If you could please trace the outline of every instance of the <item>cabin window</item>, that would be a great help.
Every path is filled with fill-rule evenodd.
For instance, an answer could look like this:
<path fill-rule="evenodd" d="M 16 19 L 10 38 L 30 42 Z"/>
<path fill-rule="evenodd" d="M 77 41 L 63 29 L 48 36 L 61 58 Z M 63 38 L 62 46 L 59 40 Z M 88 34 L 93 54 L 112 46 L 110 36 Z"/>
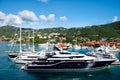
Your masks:
<path fill-rule="evenodd" d="M 71 59 L 73 59 L 73 57 L 68 57 Z"/>
<path fill-rule="evenodd" d="M 37 58 L 39 56 L 28 56 L 28 58 Z"/>
<path fill-rule="evenodd" d="M 71 53 L 65 52 L 60 52 L 60 54 L 69 54 Z"/>
<path fill-rule="evenodd" d="M 83 58 L 85 56 L 73 56 L 69 57 L 70 59 L 75 58 Z"/>

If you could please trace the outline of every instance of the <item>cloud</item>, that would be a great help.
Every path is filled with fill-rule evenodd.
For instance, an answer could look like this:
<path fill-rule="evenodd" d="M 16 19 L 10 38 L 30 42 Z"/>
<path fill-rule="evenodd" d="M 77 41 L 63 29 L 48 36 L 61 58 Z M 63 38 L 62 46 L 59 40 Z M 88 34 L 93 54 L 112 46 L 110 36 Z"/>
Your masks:
<path fill-rule="evenodd" d="M 20 17 L 16 15 L 10 14 L 6 16 L 4 21 L 3 24 L 4 25 L 15 25 L 22 24 L 22 21 Z"/>
<path fill-rule="evenodd" d="M 48 21 L 53 22 L 55 19 L 55 14 L 49 14 L 47 18 Z"/>
<path fill-rule="evenodd" d="M 38 19 L 34 12 L 28 10 L 24 10 L 18 13 L 20 17 L 21 17 L 23 21 L 32 22 L 39 20 Z"/>
<path fill-rule="evenodd" d="M 114 16 L 113 21 L 114 22 L 118 21 L 118 16 Z"/>
<path fill-rule="evenodd" d="M 2 21 L 6 18 L 5 17 L 6 14 L 0 11 L 0 21 Z"/>
<path fill-rule="evenodd" d="M 48 0 L 38 0 L 44 3 L 48 2 Z"/>
<path fill-rule="evenodd" d="M 67 17 L 65 16 L 61 16 L 60 19 L 62 21 L 67 21 Z"/>
<path fill-rule="evenodd" d="M 47 21 L 47 17 L 44 15 L 40 15 L 39 17 L 41 21 Z"/>
<path fill-rule="evenodd" d="M 51 22 L 55 21 L 55 14 L 49 14 L 48 16 L 42 15 L 39 16 L 40 20 L 42 21 L 46 21 Z"/>

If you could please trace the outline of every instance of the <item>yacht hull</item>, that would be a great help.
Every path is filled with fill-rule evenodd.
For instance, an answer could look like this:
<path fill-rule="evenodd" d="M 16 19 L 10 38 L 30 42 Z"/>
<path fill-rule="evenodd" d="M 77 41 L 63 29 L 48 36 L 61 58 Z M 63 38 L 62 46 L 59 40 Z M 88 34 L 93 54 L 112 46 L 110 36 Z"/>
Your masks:
<path fill-rule="evenodd" d="M 106 67 L 108 67 L 113 61 L 114 63 L 114 60 L 111 60 L 107 61 L 99 61 L 93 62 L 81 61 L 83 62 L 79 61 L 68 61 L 60 62 L 52 64 L 42 65 L 42 62 L 40 66 L 40 64 L 38 65 L 34 64 L 36 65 L 32 64 L 33 65 L 30 64 L 23 66 L 22 69 L 28 71 L 77 71 L 88 70 L 103 69 Z"/>

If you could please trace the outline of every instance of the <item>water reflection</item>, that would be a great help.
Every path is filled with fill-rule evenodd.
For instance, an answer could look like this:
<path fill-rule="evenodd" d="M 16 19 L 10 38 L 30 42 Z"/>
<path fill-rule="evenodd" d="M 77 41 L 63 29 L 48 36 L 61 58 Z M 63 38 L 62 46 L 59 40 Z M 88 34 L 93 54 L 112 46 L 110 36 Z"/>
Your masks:
<path fill-rule="evenodd" d="M 103 69 L 105 70 L 97 71 L 92 71 L 78 72 L 27 72 L 35 78 L 41 80 L 101 80 L 102 78 L 102 77 L 106 77 L 106 79 L 104 78 L 104 80 L 110 80 L 111 79 L 107 79 L 110 75 L 112 75 L 110 71 L 108 70 L 110 69 Z M 100 77 L 100 79 L 97 78 Z"/>

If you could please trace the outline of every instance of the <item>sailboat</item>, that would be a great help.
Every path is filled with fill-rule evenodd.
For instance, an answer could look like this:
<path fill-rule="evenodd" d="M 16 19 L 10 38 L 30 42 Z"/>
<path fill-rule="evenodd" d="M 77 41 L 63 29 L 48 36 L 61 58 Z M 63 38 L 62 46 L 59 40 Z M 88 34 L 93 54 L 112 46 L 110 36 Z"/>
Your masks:
<path fill-rule="evenodd" d="M 33 31 L 33 44 L 32 49 L 28 48 L 30 49 L 24 50 L 22 48 L 22 44 L 21 37 L 22 37 L 21 33 L 22 29 L 21 31 L 21 25 L 20 28 L 20 44 L 19 51 L 17 52 L 12 52 L 14 51 L 10 52 L 10 50 L 8 56 L 10 57 L 12 61 L 16 63 L 21 63 L 19 64 L 29 62 L 33 60 L 35 60 L 41 55 L 38 53 L 42 53 L 40 52 L 35 52 L 35 51 L 34 47 L 35 49 L 34 44 L 34 28 Z"/>
<path fill-rule="evenodd" d="M 18 55 L 22 53 L 22 49 L 21 40 L 21 24 L 20 27 L 20 48 L 18 52 L 14 51 L 11 51 L 11 48 L 8 55 L 10 58 L 14 58 L 18 56 Z M 12 47 L 13 47 L 13 46 L 12 45 Z"/>

